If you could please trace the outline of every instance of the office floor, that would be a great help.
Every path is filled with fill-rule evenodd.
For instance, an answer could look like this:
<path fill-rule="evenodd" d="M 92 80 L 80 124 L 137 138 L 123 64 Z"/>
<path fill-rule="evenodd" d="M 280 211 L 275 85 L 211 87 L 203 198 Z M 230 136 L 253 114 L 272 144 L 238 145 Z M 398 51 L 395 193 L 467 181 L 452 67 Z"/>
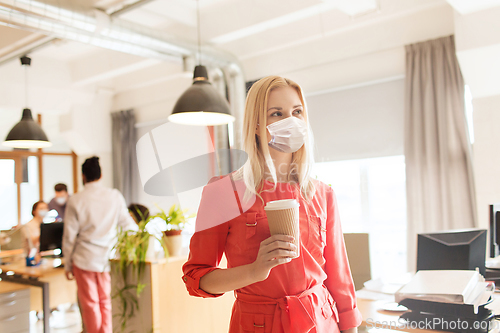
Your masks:
<path fill-rule="evenodd" d="M 70 308 L 66 309 L 62 309 L 62 311 L 53 311 L 51 315 L 50 322 L 50 329 L 51 333 L 78 333 L 82 332 L 81 319 L 78 308 Z M 30 333 L 43 333 L 43 320 L 37 320 L 35 312 L 30 312 Z"/>

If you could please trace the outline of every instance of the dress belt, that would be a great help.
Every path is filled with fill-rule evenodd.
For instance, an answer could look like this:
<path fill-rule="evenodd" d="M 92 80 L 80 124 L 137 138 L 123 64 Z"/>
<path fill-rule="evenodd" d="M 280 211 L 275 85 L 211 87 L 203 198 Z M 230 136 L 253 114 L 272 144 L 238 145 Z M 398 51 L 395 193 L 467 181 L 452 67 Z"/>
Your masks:
<path fill-rule="evenodd" d="M 273 333 L 280 332 L 279 318 L 281 315 L 281 321 L 284 332 L 297 333 L 307 332 L 316 326 L 314 321 L 304 306 L 301 299 L 315 293 L 319 294 L 324 293 L 323 286 L 321 285 L 317 285 L 297 295 L 287 296 L 280 298 L 272 298 L 270 297 L 243 293 L 235 291 L 235 296 L 237 300 L 246 303 L 261 305 L 269 305 L 276 304 L 276 309 L 274 314 L 272 330 Z"/>

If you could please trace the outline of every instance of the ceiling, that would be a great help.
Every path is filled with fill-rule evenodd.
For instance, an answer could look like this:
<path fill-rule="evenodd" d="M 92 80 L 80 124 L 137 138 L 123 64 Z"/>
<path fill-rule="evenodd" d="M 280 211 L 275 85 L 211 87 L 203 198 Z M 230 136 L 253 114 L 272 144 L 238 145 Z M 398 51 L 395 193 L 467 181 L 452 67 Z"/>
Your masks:
<path fill-rule="evenodd" d="M 410 11 L 416 11 L 426 6 L 444 4 L 445 0 L 272 0 L 248 0 L 244 1 L 224 0 L 200 0 L 200 22 L 202 43 L 212 45 L 236 55 L 240 60 L 267 52 L 272 52 L 278 47 L 286 47 L 290 44 L 364 24 L 371 20 L 379 20 Z M 71 2 L 71 10 L 84 11 L 96 8 L 113 12 L 128 4 L 139 3 L 136 7 L 117 15 L 121 19 L 159 30 L 187 41 L 195 42 L 197 37 L 196 24 L 196 0 L 154 0 L 150 1 L 124 0 L 80 0 Z M 96 48 L 70 43 L 51 43 L 40 55 L 66 61 L 71 61 L 89 54 Z M 13 52 L 13 45 L 22 46 L 41 35 L 18 30 L 1 27 L 0 57 Z M 52 0 L 45 3 L 56 4 L 61 1 Z"/>
<path fill-rule="evenodd" d="M 319 85 L 309 84 L 316 72 L 326 70 L 319 65 L 329 61 L 338 62 L 333 68 L 358 66 L 358 62 L 350 64 L 351 59 L 360 59 L 367 54 L 375 54 L 374 59 L 396 46 L 402 49 L 406 40 L 390 31 L 395 26 L 407 29 L 399 34 L 409 36 L 413 43 L 421 36 L 432 39 L 453 32 L 453 22 L 452 7 L 459 13 L 466 14 L 500 5 L 500 0 L 258 0 L 199 0 L 201 43 L 234 55 L 246 71 L 246 80 L 256 79 L 273 71 L 283 73 L 278 63 L 287 57 L 305 73 L 302 82 L 317 90 Z M 0 22 L 0 118 L 8 128 L 5 110 L 9 110 L 12 124 L 19 116 L 19 109 L 24 106 L 23 81 L 19 78 L 20 68 L 18 57 L 27 52 L 33 59 L 30 89 L 34 90 L 31 106 L 47 115 L 58 115 L 66 113 L 78 103 L 84 104 L 96 97 L 96 91 L 125 94 L 130 91 L 165 82 L 189 81 L 190 74 L 180 61 L 160 61 L 71 41 L 59 39 L 39 33 L 7 27 Z M 152 29 L 160 35 L 170 36 L 195 46 L 197 38 L 197 0 L 37 0 L 52 5 L 65 5 L 70 11 L 83 12 L 99 10 L 136 26 Z M 447 20 L 444 28 L 435 32 L 426 23 L 428 11 L 437 12 L 432 21 Z M 403 22 L 417 13 L 421 19 L 403 24 L 391 25 L 392 21 Z M 357 78 L 351 74 L 352 78 L 347 84 L 354 84 L 367 77 Z M 398 59 L 403 58 L 401 50 L 393 54 Z M 273 59 L 265 65 L 261 59 Z M 365 68 L 377 67 L 367 63 Z M 429 30 L 420 34 L 414 31 Z M 259 66 L 264 69 L 253 72 Z M 386 40 L 381 42 L 382 34 Z"/>
<path fill-rule="evenodd" d="M 500 0 L 478 0 L 474 1 L 452 0 L 249 0 L 242 1 L 225 0 L 199 0 L 201 37 L 202 43 L 227 52 L 237 57 L 240 62 L 251 61 L 263 56 L 300 48 L 311 41 L 331 43 L 331 37 L 363 27 L 374 25 L 435 7 L 451 5 L 468 12 L 498 5 Z M 140 78 L 154 77 L 153 71 L 174 79 L 184 71 L 181 62 L 169 64 L 108 50 L 85 44 L 58 39 L 41 34 L 7 27 L 0 24 L 0 69 L 13 63 L 18 66 L 18 56 L 36 46 L 30 53 L 34 58 L 45 58 L 68 65 L 73 86 L 79 88 L 94 85 L 122 91 L 143 84 L 124 75 L 141 72 Z M 97 9 L 123 20 L 153 29 L 158 32 L 195 45 L 197 37 L 197 4 L 196 0 L 81 0 L 66 2 L 55 0 L 42 0 L 46 3 L 54 5 L 65 4 L 67 9 L 78 12 L 86 12 Z M 250 80 L 256 77 L 246 77 Z"/>

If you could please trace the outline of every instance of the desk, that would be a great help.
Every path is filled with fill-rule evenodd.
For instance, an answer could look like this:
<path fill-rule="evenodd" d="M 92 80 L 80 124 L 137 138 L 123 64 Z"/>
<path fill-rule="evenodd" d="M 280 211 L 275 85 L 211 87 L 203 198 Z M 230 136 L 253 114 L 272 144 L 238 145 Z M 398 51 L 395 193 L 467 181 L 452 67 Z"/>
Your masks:
<path fill-rule="evenodd" d="M 401 325 L 398 320 L 402 312 L 393 312 L 389 311 L 381 310 L 382 306 L 389 302 L 386 300 L 380 300 L 378 301 L 362 299 L 357 299 L 357 306 L 360 311 L 362 315 L 363 321 L 361 325 L 366 327 L 371 328 L 375 327 L 380 328 L 390 329 L 398 331 L 421 333 L 431 332 L 434 333 L 438 331 L 431 330 L 404 328 L 398 328 L 398 325 Z"/>
<path fill-rule="evenodd" d="M 13 250 L 8 250 L 0 251 L 0 259 L 2 258 L 11 257 L 13 256 L 20 255 L 24 254 L 24 250 L 22 249 L 15 249 Z"/>
<path fill-rule="evenodd" d="M 361 325 L 366 329 L 359 329 L 365 332 L 374 327 L 386 329 L 390 329 L 394 332 L 397 331 L 417 333 L 436 333 L 438 332 L 443 333 L 443 331 L 439 331 L 426 329 L 421 329 L 411 328 L 403 325 L 398 319 L 402 312 L 394 312 L 381 310 L 382 306 L 389 301 L 383 300 L 378 300 L 378 301 L 362 299 L 357 299 L 357 306 L 362 315 L 363 321 Z M 499 333 L 500 329 L 499 325 L 493 325 L 493 327 L 489 333 Z M 370 331 L 370 333 L 374 333 L 376 332 Z"/>
<path fill-rule="evenodd" d="M 35 290 L 31 290 L 32 297 L 31 304 L 31 308 L 39 309 L 39 304 L 42 303 L 42 308 L 44 315 L 44 333 L 50 333 L 49 320 L 52 306 L 54 307 L 59 304 L 69 302 L 76 302 L 76 283 L 73 281 L 67 281 L 65 277 L 64 268 L 58 267 L 61 263 L 61 259 L 43 259 L 42 264 L 35 267 L 26 267 L 24 261 L 18 261 L 0 266 L 0 278 L 4 281 L 37 287 Z M 41 302 L 40 300 L 40 289 L 41 287 Z M 54 288 L 48 288 L 51 284 Z"/>
<path fill-rule="evenodd" d="M 219 333 L 228 331 L 234 298 L 234 294 L 229 292 L 218 298 L 205 299 L 189 295 L 182 279 L 182 266 L 188 258 L 184 256 L 166 258 L 146 263 L 142 283 L 146 284 L 139 298 L 139 311 L 127 323 L 126 333 L 137 332 L 152 332 L 156 333 L 185 332 Z M 112 298 L 113 326 L 115 330 L 120 328 L 120 318 L 116 315 L 120 313 L 120 304 L 117 298 Z M 112 268 L 111 273 L 112 287 L 112 295 L 116 292 L 115 288 L 121 286 L 121 279 Z M 225 267 L 225 258 L 221 262 L 221 267 Z"/>

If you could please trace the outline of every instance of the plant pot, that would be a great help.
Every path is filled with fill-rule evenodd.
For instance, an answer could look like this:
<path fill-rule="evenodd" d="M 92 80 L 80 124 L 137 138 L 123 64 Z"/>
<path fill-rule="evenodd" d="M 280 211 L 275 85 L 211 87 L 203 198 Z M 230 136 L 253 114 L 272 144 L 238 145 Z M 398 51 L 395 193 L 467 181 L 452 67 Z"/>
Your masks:
<path fill-rule="evenodd" d="M 181 230 L 169 230 L 164 232 L 165 236 L 165 243 L 169 253 L 169 256 L 178 256 L 182 247 L 182 239 Z"/>
<path fill-rule="evenodd" d="M 174 236 L 181 235 L 182 231 L 183 230 L 166 230 L 168 231 L 164 231 L 165 236 Z"/>

